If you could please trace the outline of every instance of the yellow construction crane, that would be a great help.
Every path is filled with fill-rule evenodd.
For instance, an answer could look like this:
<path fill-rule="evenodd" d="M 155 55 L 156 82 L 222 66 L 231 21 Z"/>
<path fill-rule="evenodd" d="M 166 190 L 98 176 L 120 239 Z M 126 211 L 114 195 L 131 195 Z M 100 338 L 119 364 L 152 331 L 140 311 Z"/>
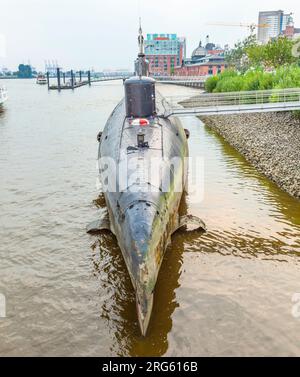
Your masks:
<path fill-rule="evenodd" d="M 267 28 L 271 26 L 267 24 L 257 24 L 253 23 L 249 24 L 245 23 L 224 23 L 220 22 L 218 23 L 208 23 L 207 25 L 215 26 L 238 27 L 246 27 L 250 29 L 251 33 L 255 33 L 254 32 L 257 27 L 262 28 Z"/>

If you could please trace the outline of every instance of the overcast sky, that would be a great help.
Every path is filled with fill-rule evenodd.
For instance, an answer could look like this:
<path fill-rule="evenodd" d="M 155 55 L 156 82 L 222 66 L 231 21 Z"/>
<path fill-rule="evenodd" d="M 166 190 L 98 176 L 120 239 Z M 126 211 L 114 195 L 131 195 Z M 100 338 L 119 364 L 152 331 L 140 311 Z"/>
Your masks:
<path fill-rule="evenodd" d="M 4 36 L 6 43 L 6 58 L 0 50 L 0 65 L 15 69 L 19 63 L 29 62 L 40 70 L 44 70 L 44 59 L 51 59 L 58 60 L 59 64 L 65 68 L 81 69 L 132 68 L 132 64 L 137 52 L 137 35 L 139 14 L 141 15 L 144 33 L 176 33 L 187 38 L 187 57 L 198 44 L 200 39 L 204 40 L 206 35 L 210 35 L 211 41 L 223 45 L 227 43 L 231 45 L 236 41 L 246 36 L 248 32 L 247 28 L 210 26 L 206 23 L 221 22 L 232 23 L 243 22 L 247 23 L 258 22 L 258 10 L 274 10 L 283 9 L 286 13 L 293 12 L 296 26 L 300 27 L 300 0 L 253 0 L 249 1 L 227 0 L 202 1 L 198 0 L 58 0 L 0 0 L 0 44 Z"/>

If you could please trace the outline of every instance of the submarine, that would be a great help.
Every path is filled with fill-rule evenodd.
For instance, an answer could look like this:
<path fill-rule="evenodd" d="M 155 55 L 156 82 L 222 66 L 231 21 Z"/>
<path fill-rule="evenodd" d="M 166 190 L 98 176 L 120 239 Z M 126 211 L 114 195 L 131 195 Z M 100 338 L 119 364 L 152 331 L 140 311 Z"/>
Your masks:
<path fill-rule="evenodd" d="M 166 249 L 171 242 L 172 234 L 189 223 L 198 229 L 206 229 L 203 221 L 193 216 L 180 216 L 179 207 L 183 194 L 187 187 L 188 131 L 183 128 L 179 118 L 172 117 L 168 118 L 163 116 L 163 98 L 156 91 L 155 80 L 149 76 L 149 65 L 145 58 L 143 33 L 140 25 L 138 38 L 139 52 L 135 64 L 135 75 L 124 82 L 125 96 L 112 112 L 102 132 L 98 134 L 99 147 L 98 158 L 100 179 L 107 209 L 107 216 L 93 222 L 86 227 L 88 233 L 110 230 L 115 236 L 121 251 L 135 292 L 138 321 L 142 336 L 146 335 L 151 316 L 157 279 Z"/>

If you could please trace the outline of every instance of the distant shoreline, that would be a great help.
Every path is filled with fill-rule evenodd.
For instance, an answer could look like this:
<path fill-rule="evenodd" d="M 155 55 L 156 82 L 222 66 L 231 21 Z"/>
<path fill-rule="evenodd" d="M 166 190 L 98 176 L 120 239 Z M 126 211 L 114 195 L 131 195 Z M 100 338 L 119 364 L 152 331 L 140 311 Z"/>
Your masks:
<path fill-rule="evenodd" d="M 9 76 L 11 77 L 7 76 L 7 77 L 0 76 L 0 79 L 4 80 L 5 79 L 10 79 L 8 80 L 14 79 L 27 80 L 31 79 L 35 79 L 37 77 L 25 78 L 20 78 L 16 76 Z"/>

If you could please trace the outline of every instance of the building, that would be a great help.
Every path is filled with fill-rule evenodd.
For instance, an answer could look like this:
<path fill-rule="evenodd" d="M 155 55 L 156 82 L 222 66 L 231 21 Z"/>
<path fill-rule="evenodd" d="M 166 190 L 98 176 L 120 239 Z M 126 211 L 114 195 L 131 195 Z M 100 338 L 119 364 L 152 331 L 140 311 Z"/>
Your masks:
<path fill-rule="evenodd" d="M 179 67 L 175 67 L 174 75 L 178 76 L 209 76 L 216 75 L 224 71 L 226 67 L 224 55 L 207 55 L 195 63 L 186 64 Z"/>
<path fill-rule="evenodd" d="M 180 66 L 184 60 L 186 56 L 186 39 L 182 37 L 179 37 L 175 34 L 147 34 L 147 37 L 144 43 L 145 49 L 145 54 L 146 58 L 149 62 L 149 68 L 150 74 L 155 75 L 168 75 L 173 74 L 176 66 Z"/>
<path fill-rule="evenodd" d="M 205 47 L 203 45 L 202 47 L 202 42 L 201 39 L 197 48 L 193 50 L 190 62 L 193 64 L 193 63 L 197 63 L 207 55 L 207 51 Z"/>
<path fill-rule="evenodd" d="M 201 39 L 197 48 L 193 50 L 192 55 L 190 61 L 192 64 L 200 62 L 203 58 L 209 55 L 220 55 L 224 54 L 224 50 L 220 46 L 216 46 L 215 44 L 210 42 L 209 35 L 206 36 L 206 41 L 205 45 L 202 45 Z"/>
<path fill-rule="evenodd" d="M 285 30 L 284 29 L 283 35 L 290 39 L 299 39 L 300 37 L 300 28 L 295 28 L 294 25 L 288 25 Z"/>
<path fill-rule="evenodd" d="M 293 19 L 291 15 L 290 16 L 287 23 L 286 27 L 282 34 L 284 36 L 290 39 L 296 39 L 300 38 L 300 28 L 295 28 Z"/>
<path fill-rule="evenodd" d="M 269 42 L 272 38 L 276 38 L 283 33 L 287 26 L 290 18 L 292 14 L 284 14 L 284 11 L 280 10 L 276 11 L 263 11 L 259 12 L 259 16 L 258 25 L 267 25 L 265 26 L 258 27 L 258 33 L 257 38 L 260 43 L 265 44 Z"/>
<path fill-rule="evenodd" d="M 24 65 L 26 64 L 19 64 L 18 69 L 18 70 L 17 74 L 18 78 L 32 78 L 33 76 L 33 70 L 30 64 Z"/>
<path fill-rule="evenodd" d="M 182 66 L 176 66 L 173 73 L 177 76 L 203 76 L 216 75 L 224 71 L 226 67 L 225 60 L 225 50 L 215 44 L 210 42 L 208 34 L 207 36 L 205 45 L 203 45 L 201 39 L 198 46 L 193 50 L 191 58 L 184 60 Z"/>

